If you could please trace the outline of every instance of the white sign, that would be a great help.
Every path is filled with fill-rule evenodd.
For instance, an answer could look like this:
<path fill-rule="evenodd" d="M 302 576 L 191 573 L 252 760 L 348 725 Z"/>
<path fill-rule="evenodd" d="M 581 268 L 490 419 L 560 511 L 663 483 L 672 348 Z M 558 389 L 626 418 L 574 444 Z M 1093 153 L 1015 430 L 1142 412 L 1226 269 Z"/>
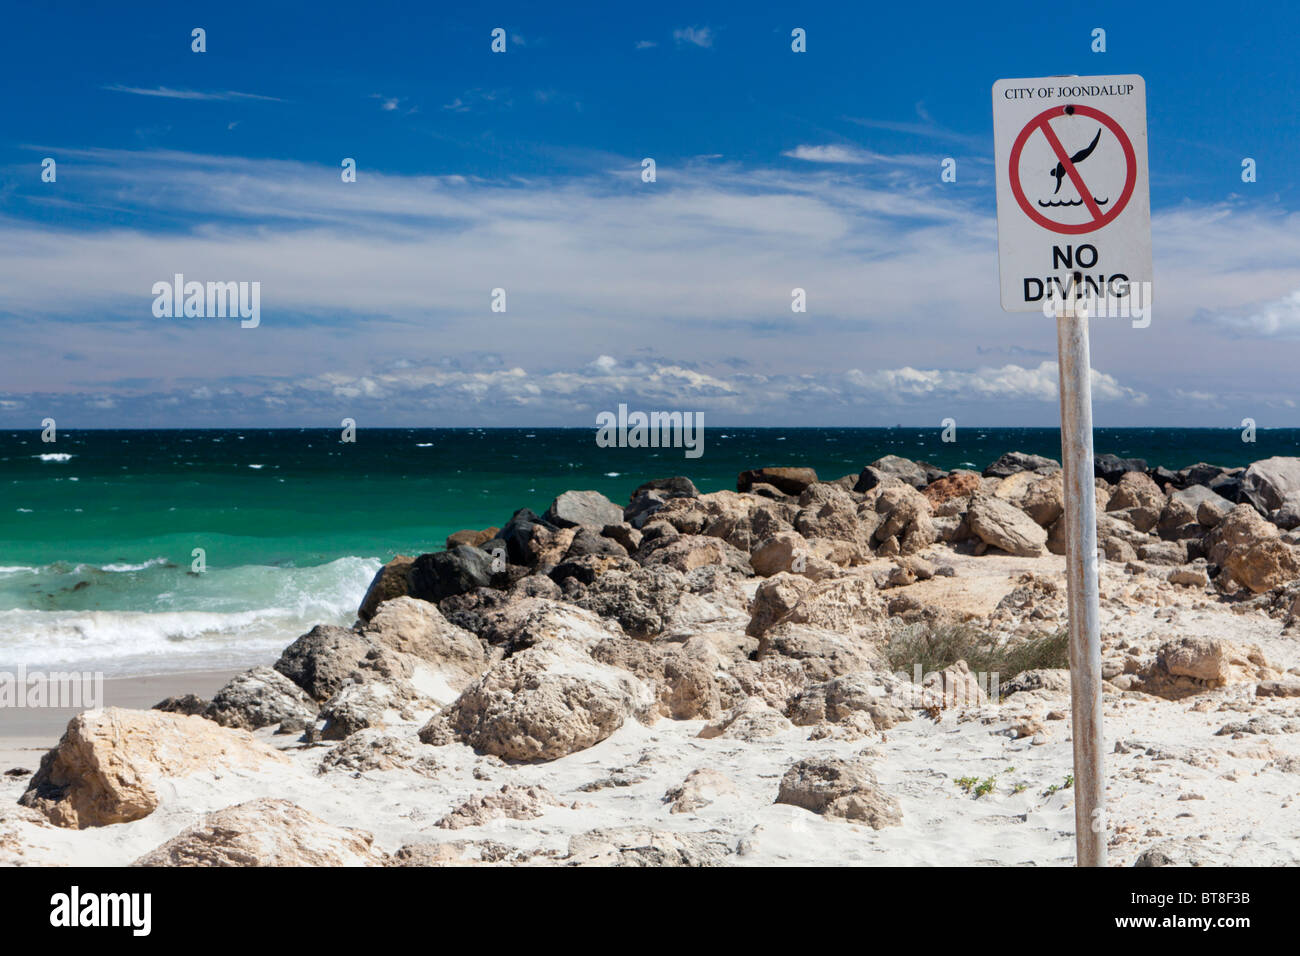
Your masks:
<path fill-rule="evenodd" d="M 1091 302 L 1094 314 L 1143 315 L 1150 302 L 1152 274 L 1145 96 L 1144 79 L 1136 75 L 998 80 L 993 89 L 1001 300 L 1004 310 L 1055 314 L 1054 304 Z"/>

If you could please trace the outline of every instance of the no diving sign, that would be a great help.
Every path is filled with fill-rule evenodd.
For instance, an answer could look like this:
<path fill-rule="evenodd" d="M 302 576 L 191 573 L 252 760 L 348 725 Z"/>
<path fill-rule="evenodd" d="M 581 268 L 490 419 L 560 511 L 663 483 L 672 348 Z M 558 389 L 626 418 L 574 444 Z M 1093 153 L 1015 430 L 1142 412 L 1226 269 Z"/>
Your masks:
<path fill-rule="evenodd" d="M 1001 300 L 1005 311 L 1051 311 L 1054 304 L 1071 300 L 1140 317 L 1149 304 L 1152 278 L 1144 80 L 1136 75 L 1089 77 L 1059 77 L 997 81 L 993 89 Z"/>

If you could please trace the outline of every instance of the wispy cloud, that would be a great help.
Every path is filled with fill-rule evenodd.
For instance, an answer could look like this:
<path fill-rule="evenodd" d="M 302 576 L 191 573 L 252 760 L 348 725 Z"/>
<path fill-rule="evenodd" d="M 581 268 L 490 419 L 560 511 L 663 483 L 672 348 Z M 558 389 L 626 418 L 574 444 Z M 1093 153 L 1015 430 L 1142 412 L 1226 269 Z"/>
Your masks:
<path fill-rule="evenodd" d="M 937 162 L 936 157 L 901 154 L 883 154 L 851 146 L 831 144 L 829 145 L 800 145 L 791 150 L 783 151 L 783 156 L 804 161 L 818 163 L 859 165 L 876 164 L 887 164 L 920 167 L 934 166 Z"/>
<path fill-rule="evenodd" d="M 467 91 L 450 102 L 443 105 L 442 109 L 446 111 L 462 113 L 470 112 L 476 108 L 491 107 L 512 108 L 514 102 L 508 91 L 474 88 Z"/>
<path fill-rule="evenodd" d="M 1300 288 L 1285 296 L 1238 312 L 1224 312 L 1213 315 L 1210 322 L 1232 334 L 1250 338 L 1269 339 L 1300 339 Z"/>
<path fill-rule="evenodd" d="M 80 150 L 35 144 L 27 148 L 75 162 L 79 175 L 60 183 L 60 224 L 14 212 L 42 208 L 42 192 L 0 217 L 0 381 L 3 401 L 88 409 L 90 400 L 116 399 L 118 420 L 216 421 L 186 398 L 194 388 L 233 389 L 219 411 L 277 408 L 278 422 L 315 415 L 306 393 L 374 403 L 371 417 L 402 422 L 445 408 L 448 422 L 507 422 L 521 408 L 536 422 L 582 424 L 586 405 L 641 387 L 658 408 L 688 401 L 737 421 L 761 408 L 769 423 L 886 423 L 939 412 L 986 423 L 1017 401 L 1016 423 L 1055 422 L 1055 329 L 1039 316 L 1007 316 L 999 307 L 994 218 L 983 196 L 955 191 L 892 160 L 842 165 L 813 162 L 754 167 L 718 160 L 678 162 L 652 186 L 641 182 L 639 160 L 630 156 L 586 176 L 501 178 L 395 175 L 369 167 L 363 182 L 345 185 L 327 165 L 159 151 Z M 1120 418 L 1155 405 L 1174 422 L 1194 414 L 1171 389 L 1212 394 L 1235 389 L 1252 407 L 1281 402 L 1294 392 L 1290 353 L 1264 344 L 1290 324 L 1300 277 L 1300 232 L 1295 218 L 1260 206 L 1180 206 L 1155 216 L 1157 297 L 1150 329 L 1097 320 L 1093 340 L 1098 408 Z M 155 320 L 150 288 L 178 271 L 193 279 L 261 281 L 262 325 L 254 331 L 220 320 Z M 412 342 L 432 338 L 447 363 L 412 363 Z M 167 380 L 147 394 L 120 382 L 160 376 Z M 490 311 L 494 288 L 507 290 L 508 311 Z M 807 293 L 807 313 L 791 312 L 794 288 Z M 1244 317 L 1234 330 L 1196 315 Z M 634 343 L 654 343 L 668 354 L 649 360 Z M 34 404 L 0 420 L 28 420 Z M 101 221 L 105 203 L 114 207 L 112 225 Z"/>
<path fill-rule="evenodd" d="M 703 48 L 710 48 L 713 44 L 713 35 L 710 27 L 686 27 L 673 30 L 673 37 L 678 45 L 692 45 Z"/>
<path fill-rule="evenodd" d="M 102 86 L 103 90 L 144 96 L 186 100 L 209 101 L 252 100 L 274 102 L 285 102 L 280 98 L 271 96 L 233 91 L 210 92 L 174 89 L 166 87 L 144 88 L 119 85 Z"/>
<path fill-rule="evenodd" d="M 378 101 L 381 111 L 388 112 L 401 112 L 408 115 L 419 112 L 418 106 L 404 106 L 403 104 L 410 102 L 409 98 L 392 96 L 373 92 L 369 97 Z"/>
<path fill-rule="evenodd" d="M 850 122 L 863 127 L 900 133 L 918 137 L 957 143 L 977 152 L 992 153 L 992 144 L 988 137 L 962 133 L 945 128 L 933 121 L 922 103 L 917 103 L 917 111 L 924 121 L 920 122 L 880 120 L 866 118 L 844 117 Z"/>

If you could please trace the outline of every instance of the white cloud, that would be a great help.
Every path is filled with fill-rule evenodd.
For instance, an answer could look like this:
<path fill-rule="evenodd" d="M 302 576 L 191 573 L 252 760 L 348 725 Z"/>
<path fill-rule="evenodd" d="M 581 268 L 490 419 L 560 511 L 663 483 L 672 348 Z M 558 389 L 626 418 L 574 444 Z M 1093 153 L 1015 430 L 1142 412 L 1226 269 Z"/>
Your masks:
<path fill-rule="evenodd" d="M 710 27 L 687 27 L 673 30 L 673 36 L 678 45 L 688 44 L 703 48 L 712 47 L 714 41 Z"/>
<path fill-rule="evenodd" d="M 874 164 L 938 168 L 938 157 L 907 154 L 883 154 L 850 146 L 830 144 L 831 145 L 799 145 L 795 149 L 782 152 L 784 157 L 818 163 L 861 165 Z"/>
<path fill-rule="evenodd" d="M 995 354 L 1032 363 L 1055 354 L 1054 326 L 1039 316 L 1009 316 L 999 309 L 994 218 L 984 196 L 950 190 L 896 162 L 756 168 L 725 161 L 679 161 L 651 188 L 641 183 L 635 156 L 590 175 L 491 181 L 469 176 L 399 176 L 368 168 L 363 182 L 343 186 L 332 166 L 178 153 L 39 148 L 77 161 L 78 176 L 60 196 L 70 216 L 111 203 L 130 224 L 77 229 L 0 216 L 0 384 L 7 402 L 40 395 L 130 395 L 116 380 L 158 378 L 157 394 L 228 385 L 301 414 L 303 391 L 268 384 L 342 376 L 313 387 L 339 401 L 378 401 L 378 394 L 403 397 L 405 414 L 459 396 L 448 422 L 479 421 L 514 405 L 561 424 L 577 406 L 643 387 L 660 407 L 695 400 L 735 421 L 761 407 L 768 423 L 878 424 L 931 414 L 927 401 L 961 405 L 968 421 L 1051 424 L 1056 420 L 1054 364 L 975 367 Z M 1155 420 L 1197 424 L 1196 413 L 1173 390 L 1238 396 L 1245 403 L 1280 405 L 1295 388 L 1289 352 L 1258 343 L 1293 320 L 1283 307 L 1300 287 L 1300 219 L 1254 206 L 1186 207 L 1156 214 L 1156 307 L 1150 329 L 1096 321 L 1093 336 L 1094 392 L 1107 424 Z M 261 281 L 262 326 L 250 331 L 220 320 L 156 320 L 151 313 L 151 285 L 179 271 L 194 279 Z M 1274 316 L 1230 331 L 1196 315 Z M 490 289 L 508 291 L 509 312 L 490 312 Z M 794 287 L 807 290 L 808 313 L 789 311 Z M 429 366 L 429 350 L 453 364 Z M 81 357 L 66 350 L 73 330 Z M 475 357 L 497 353 L 489 367 Z"/>
<path fill-rule="evenodd" d="M 207 101 L 254 100 L 276 102 L 284 102 L 279 98 L 270 96 L 232 91 L 214 92 L 207 92 L 175 89 L 166 87 L 144 88 L 119 85 L 109 85 L 101 88 L 110 91 L 145 96 L 188 100 Z"/>
<path fill-rule="evenodd" d="M 864 151 L 853 148 L 835 145 L 812 146 L 806 145 L 801 145 L 792 150 L 784 151 L 781 155 L 791 158 L 820 163 L 864 164 L 871 161 L 871 156 Z"/>
<path fill-rule="evenodd" d="M 1216 315 L 1213 320 L 1215 324 L 1232 333 L 1246 337 L 1265 339 L 1291 339 L 1300 337 L 1300 288 L 1283 297 L 1236 314 L 1228 313 Z"/>
<path fill-rule="evenodd" d="M 1006 401 L 1054 402 L 1058 400 L 1058 363 L 1045 361 L 1033 368 L 1010 364 L 995 368 L 983 367 L 970 370 L 921 370 L 910 367 L 865 372 L 853 368 L 844 376 L 851 386 L 882 401 L 904 403 L 909 399 L 928 398 L 945 400 L 998 399 Z M 1102 373 L 1093 368 L 1091 379 L 1094 401 L 1124 401 L 1141 404 L 1148 400 L 1145 394 L 1122 385 L 1113 376 Z"/>

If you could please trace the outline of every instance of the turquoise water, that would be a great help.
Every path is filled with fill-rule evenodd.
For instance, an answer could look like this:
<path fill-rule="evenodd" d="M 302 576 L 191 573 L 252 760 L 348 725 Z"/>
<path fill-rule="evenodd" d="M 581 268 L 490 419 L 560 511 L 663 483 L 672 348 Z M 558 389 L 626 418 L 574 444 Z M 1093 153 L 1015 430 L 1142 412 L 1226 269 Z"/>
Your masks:
<path fill-rule="evenodd" d="M 59 431 L 57 443 L 42 443 L 39 431 L 0 432 L 0 666 L 95 668 L 111 674 L 148 673 L 193 667 L 239 666 L 268 659 L 314 622 L 348 623 L 374 569 L 394 554 L 436 550 L 453 530 L 501 525 L 520 506 L 542 511 L 557 494 L 573 488 L 598 489 L 620 504 L 645 479 L 688 474 L 704 492 L 733 487 L 738 471 L 764 465 L 806 465 L 833 479 L 890 453 L 949 467 L 983 468 L 1007 449 L 1059 457 L 1059 433 L 1052 429 L 958 429 L 956 443 L 945 443 L 935 429 L 709 429 L 701 458 L 687 460 L 682 449 L 599 448 L 590 429 L 361 429 L 355 443 L 342 443 L 338 430 Z M 1254 445 L 1227 429 L 1113 429 L 1095 433 L 1096 450 L 1176 468 L 1199 461 L 1241 466 L 1261 457 L 1300 454 L 1300 429 L 1259 431 Z M 206 572 L 191 573 L 196 547 L 205 550 Z"/>

